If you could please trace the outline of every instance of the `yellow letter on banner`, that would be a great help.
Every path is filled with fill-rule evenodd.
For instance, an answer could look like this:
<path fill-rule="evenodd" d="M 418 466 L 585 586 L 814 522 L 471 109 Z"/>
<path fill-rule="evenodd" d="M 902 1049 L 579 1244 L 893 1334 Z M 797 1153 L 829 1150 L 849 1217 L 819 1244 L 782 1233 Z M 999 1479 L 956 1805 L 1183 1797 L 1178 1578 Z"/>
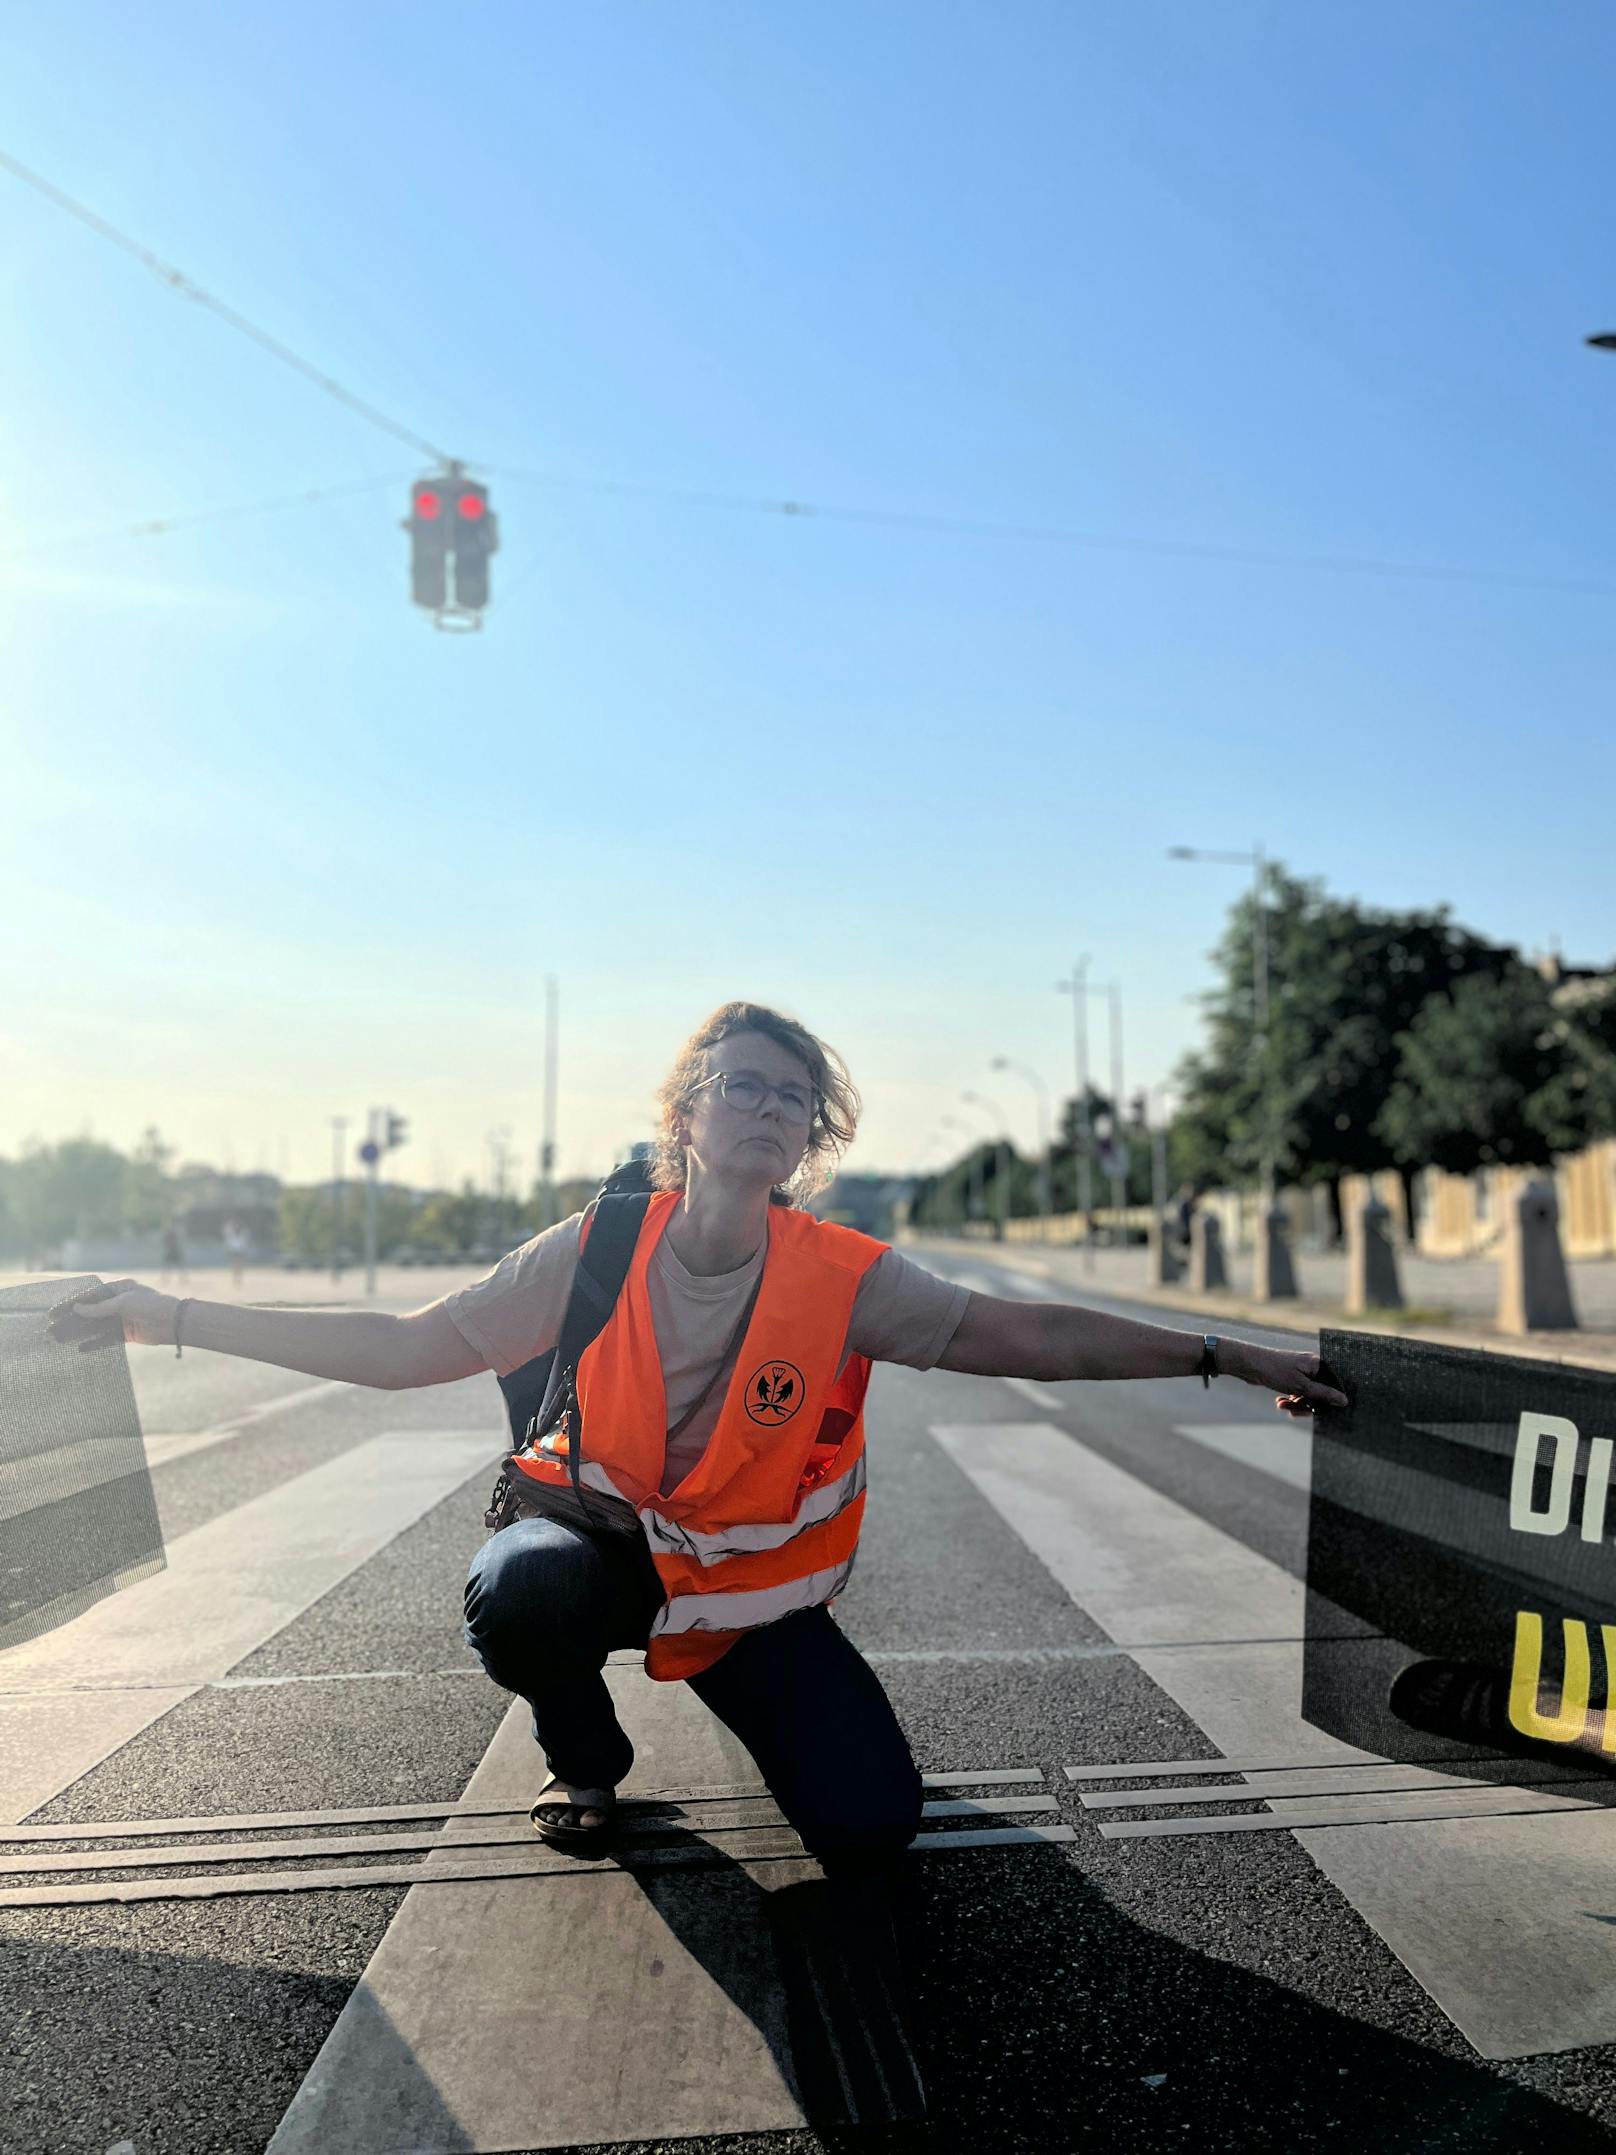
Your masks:
<path fill-rule="evenodd" d="M 1564 1670 L 1559 1713 L 1552 1716 L 1540 1714 L 1537 1707 L 1542 1665 L 1542 1620 L 1536 1611 L 1518 1610 L 1508 1711 L 1511 1725 L 1520 1733 L 1546 1741 L 1570 1743 L 1582 1734 L 1587 1719 L 1591 1674 L 1589 1640 L 1586 1626 L 1581 1620 L 1563 1618 Z"/>

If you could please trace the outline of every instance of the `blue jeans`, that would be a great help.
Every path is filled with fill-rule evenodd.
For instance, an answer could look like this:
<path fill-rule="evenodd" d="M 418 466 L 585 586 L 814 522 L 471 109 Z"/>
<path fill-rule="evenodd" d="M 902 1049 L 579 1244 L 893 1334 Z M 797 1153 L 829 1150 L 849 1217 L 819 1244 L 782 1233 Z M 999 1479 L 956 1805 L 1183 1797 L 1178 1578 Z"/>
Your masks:
<path fill-rule="evenodd" d="M 874 1673 L 821 1605 L 746 1633 L 713 1667 L 685 1681 L 746 1747 L 786 1820 L 815 1857 L 856 1861 L 893 1854 L 908 1845 L 918 1828 L 922 1800 L 921 1779 L 894 1712 Z M 628 1774 L 634 1754 L 601 1671 L 613 1648 L 643 1647 L 663 1595 L 644 1536 L 596 1535 L 553 1520 L 530 1517 L 490 1536 L 473 1560 L 465 1591 L 465 1637 L 494 1682 L 530 1702 L 536 1739 L 557 1779 L 576 1786 L 613 1787 Z"/>

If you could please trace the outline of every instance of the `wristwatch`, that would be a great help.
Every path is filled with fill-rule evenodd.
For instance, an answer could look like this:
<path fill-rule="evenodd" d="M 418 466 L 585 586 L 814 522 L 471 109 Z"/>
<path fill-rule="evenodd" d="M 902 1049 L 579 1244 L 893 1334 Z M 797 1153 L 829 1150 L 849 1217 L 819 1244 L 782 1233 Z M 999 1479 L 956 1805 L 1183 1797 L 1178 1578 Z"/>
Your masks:
<path fill-rule="evenodd" d="M 1209 1388 L 1212 1378 L 1220 1374 L 1217 1356 L 1219 1341 L 1217 1335 L 1203 1335 L 1202 1353 L 1197 1372 L 1202 1378 L 1203 1388 Z"/>

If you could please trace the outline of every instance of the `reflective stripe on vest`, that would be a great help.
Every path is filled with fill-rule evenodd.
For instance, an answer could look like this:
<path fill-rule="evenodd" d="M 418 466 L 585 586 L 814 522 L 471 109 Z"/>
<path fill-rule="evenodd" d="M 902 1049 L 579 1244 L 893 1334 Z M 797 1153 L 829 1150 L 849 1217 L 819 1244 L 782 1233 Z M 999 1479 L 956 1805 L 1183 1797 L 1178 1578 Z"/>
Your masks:
<path fill-rule="evenodd" d="M 639 1515 L 653 1552 L 688 1556 L 709 1567 L 736 1555 L 779 1549 L 808 1529 L 836 1516 L 865 1492 L 866 1460 L 862 1450 L 848 1471 L 812 1491 L 800 1505 L 794 1519 L 785 1522 L 739 1524 L 706 1533 L 666 1518 L 649 1506 Z M 590 1467 L 581 1468 L 581 1479 L 589 1480 Z"/>
<path fill-rule="evenodd" d="M 696 1631 L 736 1633 L 765 1626 L 801 1609 L 815 1607 L 838 1596 L 845 1585 L 856 1561 L 856 1551 L 839 1566 L 803 1576 L 766 1589 L 676 1596 L 665 1603 L 651 1627 L 650 1640 Z"/>

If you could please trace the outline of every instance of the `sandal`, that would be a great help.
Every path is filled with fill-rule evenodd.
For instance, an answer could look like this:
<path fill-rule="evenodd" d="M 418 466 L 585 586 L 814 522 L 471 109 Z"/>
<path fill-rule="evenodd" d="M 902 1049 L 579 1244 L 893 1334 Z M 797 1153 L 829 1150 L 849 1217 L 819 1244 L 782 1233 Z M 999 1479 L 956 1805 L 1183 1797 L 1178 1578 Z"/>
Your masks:
<path fill-rule="evenodd" d="M 530 1812 L 530 1820 L 541 1838 L 549 1845 L 577 1854 L 601 1853 L 615 1834 L 615 1789 L 586 1789 L 583 1800 L 574 1800 L 553 1773 L 547 1777 Z M 596 1824 L 584 1825 L 584 1818 L 597 1813 Z"/>

